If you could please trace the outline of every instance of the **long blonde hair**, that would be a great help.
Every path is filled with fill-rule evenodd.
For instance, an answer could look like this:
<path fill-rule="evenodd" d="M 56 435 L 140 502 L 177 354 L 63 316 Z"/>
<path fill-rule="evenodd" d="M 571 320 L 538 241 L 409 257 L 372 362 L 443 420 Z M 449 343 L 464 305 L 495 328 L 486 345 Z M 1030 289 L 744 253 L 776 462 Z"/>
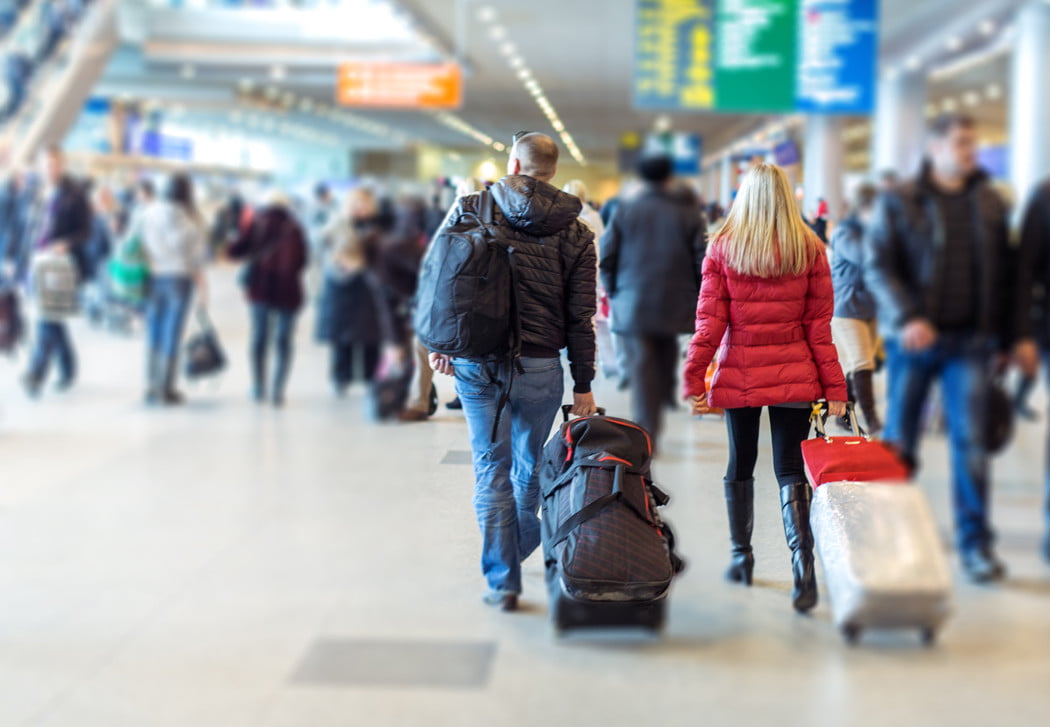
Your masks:
<path fill-rule="evenodd" d="M 808 270 L 820 248 L 819 240 L 802 219 L 787 176 L 783 170 L 775 165 L 762 163 L 755 166 L 744 176 L 740 188 L 724 223 L 714 236 L 715 243 L 721 247 L 726 264 L 737 272 L 763 278 L 799 276 Z"/>

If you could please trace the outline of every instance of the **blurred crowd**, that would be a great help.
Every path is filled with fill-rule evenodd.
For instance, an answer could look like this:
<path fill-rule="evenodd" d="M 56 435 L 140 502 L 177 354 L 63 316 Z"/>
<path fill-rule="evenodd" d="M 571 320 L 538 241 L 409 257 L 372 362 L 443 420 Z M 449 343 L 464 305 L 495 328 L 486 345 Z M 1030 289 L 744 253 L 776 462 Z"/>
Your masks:
<path fill-rule="evenodd" d="M 49 60 L 82 17 L 89 0 L 43 0 L 34 3 L 29 0 L 0 0 L 0 34 L 3 44 L 4 83 L 0 87 L 0 122 L 6 121 L 19 111 L 26 100 L 31 83 L 42 66 Z"/>

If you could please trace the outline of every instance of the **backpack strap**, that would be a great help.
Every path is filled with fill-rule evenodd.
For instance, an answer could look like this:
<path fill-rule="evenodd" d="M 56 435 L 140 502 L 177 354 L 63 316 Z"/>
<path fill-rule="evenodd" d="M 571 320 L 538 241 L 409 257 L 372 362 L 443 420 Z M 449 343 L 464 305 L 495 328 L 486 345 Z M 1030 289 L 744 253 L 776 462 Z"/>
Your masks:
<path fill-rule="evenodd" d="M 494 211 L 494 203 L 492 194 L 489 189 L 485 189 L 479 192 L 480 212 L 480 221 L 485 225 L 491 228 L 495 220 Z"/>
<path fill-rule="evenodd" d="M 624 496 L 623 489 L 624 466 L 619 465 L 615 468 L 613 488 L 611 494 L 600 497 L 572 515 L 561 524 L 551 541 L 550 548 L 552 549 L 568 538 L 572 531 L 581 525 L 597 516 L 606 509 L 617 502 L 621 502 L 647 524 L 653 525 L 648 516 L 640 511 Z"/>

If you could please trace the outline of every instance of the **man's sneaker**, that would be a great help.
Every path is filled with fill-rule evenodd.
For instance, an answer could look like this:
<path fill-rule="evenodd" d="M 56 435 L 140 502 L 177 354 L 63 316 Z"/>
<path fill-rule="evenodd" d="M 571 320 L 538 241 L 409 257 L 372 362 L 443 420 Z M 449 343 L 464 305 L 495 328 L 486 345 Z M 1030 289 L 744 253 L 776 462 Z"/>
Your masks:
<path fill-rule="evenodd" d="M 55 391 L 59 393 L 65 393 L 71 390 L 75 384 L 75 380 L 71 378 L 67 379 L 62 379 L 57 382 L 55 386 Z"/>
<path fill-rule="evenodd" d="M 970 580 L 975 583 L 987 583 L 1000 580 L 1006 577 L 1006 569 L 1002 562 L 998 560 L 991 548 L 987 546 L 983 546 L 964 551 L 960 555 L 963 568 Z"/>
<path fill-rule="evenodd" d="M 502 612 L 515 612 L 518 608 L 518 595 L 498 592 L 489 592 L 483 599 L 487 605 L 498 607 Z"/>
<path fill-rule="evenodd" d="M 453 400 L 446 404 L 446 408 L 450 410 L 462 410 L 462 402 L 458 396 Z"/>

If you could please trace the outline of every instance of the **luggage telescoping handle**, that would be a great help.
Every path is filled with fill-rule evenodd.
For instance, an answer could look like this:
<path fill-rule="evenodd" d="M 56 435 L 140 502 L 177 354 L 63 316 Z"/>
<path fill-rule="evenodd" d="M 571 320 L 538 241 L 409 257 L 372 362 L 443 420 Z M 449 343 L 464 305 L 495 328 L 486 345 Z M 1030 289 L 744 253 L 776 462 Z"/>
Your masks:
<path fill-rule="evenodd" d="M 813 423 L 819 437 L 831 443 L 831 438 L 826 432 L 824 418 L 825 414 L 826 402 L 815 402 L 812 406 L 811 422 Z M 865 439 L 871 442 L 871 437 L 865 432 L 860 427 L 857 420 L 854 403 L 847 401 L 846 406 L 848 415 L 854 435 Z"/>
<path fill-rule="evenodd" d="M 562 408 L 563 420 L 566 424 L 570 419 L 573 405 L 563 405 Z M 606 416 L 606 408 L 598 407 L 596 411 L 598 416 Z"/>

